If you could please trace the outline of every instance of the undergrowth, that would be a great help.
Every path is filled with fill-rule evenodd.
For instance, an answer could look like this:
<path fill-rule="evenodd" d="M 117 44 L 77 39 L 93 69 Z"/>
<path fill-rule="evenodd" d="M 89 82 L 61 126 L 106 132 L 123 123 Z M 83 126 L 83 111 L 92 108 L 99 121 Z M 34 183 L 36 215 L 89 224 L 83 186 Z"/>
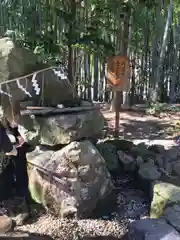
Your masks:
<path fill-rule="evenodd" d="M 158 103 L 151 104 L 151 105 L 146 111 L 147 114 L 152 115 L 158 117 L 162 117 L 166 116 L 166 115 L 171 117 L 171 116 L 180 114 L 180 104 L 174 104 L 162 103 L 156 102 Z M 173 123 L 170 127 L 166 129 L 166 132 L 170 134 L 176 135 L 180 135 L 180 116 L 179 119 Z"/>
<path fill-rule="evenodd" d="M 159 102 L 151 104 L 151 106 L 147 109 L 146 113 L 147 111 L 147 114 L 153 115 L 157 115 L 164 112 L 165 114 L 165 112 L 170 113 L 180 113 L 180 104 L 176 104 L 160 103 Z"/>

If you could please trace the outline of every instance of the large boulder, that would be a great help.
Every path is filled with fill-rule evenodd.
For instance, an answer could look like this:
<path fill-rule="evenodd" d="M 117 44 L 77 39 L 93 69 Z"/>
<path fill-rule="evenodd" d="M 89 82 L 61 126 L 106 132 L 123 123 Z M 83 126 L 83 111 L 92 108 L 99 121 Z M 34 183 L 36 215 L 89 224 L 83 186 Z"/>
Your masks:
<path fill-rule="evenodd" d="M 19 126 L 20 131 L 27 141 L 35 144 L 36 145 L 40 144 L 53 146 L 59 144 L 68 144 L 73 141 L 78 140 L 83 138 L 92 137 L 100 134 L 104 126 L 104 120 L 103 116 L 99 110 L 100 109 L 94 109 L 96 110 L 83 111 L 75 113 L 67 114 L 57 115 L 46 117 L 39 117 L 31 118 L 28 116 L 22 116 L 20 127 Z"/>
<path fill-rule="evenodd" d="M 11 101 L 24 101 L 33 100 L 34 104 L 39 105 L 44 105 L 49 106 L 58 104 L 65 100 L 73 98 L 73 92 L 72 87 L 69 82 L 65 73 L 60 69 L 55 68 L 47 69 L 49 66 L 39 63 L 37 57 L 34 53 L 29 50 L 19 46 L 15 43 L 10 38 L 6 37 L 0 39 L 0 83 L 5 82 L 8 80 L 15 79 L 15 80 L 1 86 L 1 90 L 2 98 L 1 96 L 2 104 L 6 107 L 9 103 L 9 97 Z M 34 73 L 35 71 L 45 69 L 45 70 Z M 27 74 L 31 74 L 27 76 Z"/>
<path fill-rule="evenodd" d="M 20 77 L 26 74 L 32 73 L 30 72 L 36 70 L 37 70 L 37 64 L 39 64 L 38 60 L 35 54 L 29 50 L 18 46 L 13 42 L 11 38 L 6 37 L 0 39 L 0 82 L 3 82 L 8 80 L 9 79 Z"/>
<path fill-rule="evenodd" d="M 29 174 L 30 190 L 32 197 L 38 202 L 43 204 L 45 208 L 49 210 L 54 214 L 61 217 L 65 217 L 72 214 L 76 214 L 81 217 L 86 217 L 90 215 L 95 208 L 98 200 L 103 199 L 111 192 L 113 185 L 110 175 L 106 167 L 105 161 L 91 142 L 87 141 L 80 142 L 73 142 L 60 150 L 55 152 L 51 151 L 48 151 L 41 154 L 27 155 L 28 160 L 34 167 L 31 169 Z"/>

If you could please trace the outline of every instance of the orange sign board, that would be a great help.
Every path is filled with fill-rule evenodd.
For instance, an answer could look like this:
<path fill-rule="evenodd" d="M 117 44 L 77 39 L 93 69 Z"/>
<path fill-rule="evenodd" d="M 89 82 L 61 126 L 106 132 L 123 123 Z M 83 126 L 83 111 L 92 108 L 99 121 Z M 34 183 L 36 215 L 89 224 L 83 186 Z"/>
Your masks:
<path fill-rule="evenodd" d="M 130 66 L 130 60 L 128 57 L 124 56 L 113 56 L 108 59 L 107 66 L 107 79 L 109 84 L 113 87 L 123 90 L 128 90 L 129 88 L 129 84 Z"/>

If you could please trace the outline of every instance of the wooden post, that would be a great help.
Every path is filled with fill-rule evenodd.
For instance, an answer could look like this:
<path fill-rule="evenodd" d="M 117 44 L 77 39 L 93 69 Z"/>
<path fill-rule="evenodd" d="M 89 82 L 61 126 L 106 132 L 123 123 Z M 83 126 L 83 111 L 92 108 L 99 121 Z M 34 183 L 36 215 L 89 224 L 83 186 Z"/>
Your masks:
<path fill-rule="evenodd" d="M 119 138 L 119 132 L 120 118 L 120 114 L 118 106 L 116 106 L 115 115 L 115 127 L 114 136 L 115 138 Z"/>
<path fill-rule="evenodd" d="M 120 122 L 120 118 L 121 102 L 122 102 L 121 95 L 121 91 L 117 88 L 116 87 L 114 91 L 115 97 L 115 107 L 114 105 L 115 109 L 115 123 L 114 136 L 115 138 L 119 138 Z"/>
<path fill-rule="evenodd" d="M 129 88 L 129 81 L 130 65 L 130 61 L 128 57 L 126 56 L 113 56 L 108 58 L 107 67 L 107 78 L 108 82 L 111 86 L 113 91 L 114 91 L 115 103 L 114 102 L 115 110 L 115 124 L 114 137 L 117 138 L 119 137 L 120 114 L 120 110 L 122 101 L 121 94 L 122 96 L 121 91 L 126 90 Z"/>

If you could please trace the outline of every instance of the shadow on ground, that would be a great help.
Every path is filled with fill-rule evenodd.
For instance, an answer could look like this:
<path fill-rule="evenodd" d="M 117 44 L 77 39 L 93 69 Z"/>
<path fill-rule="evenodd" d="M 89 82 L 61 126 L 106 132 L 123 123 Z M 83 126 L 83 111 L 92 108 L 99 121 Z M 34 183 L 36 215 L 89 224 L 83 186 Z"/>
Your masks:
<path fill-rule="evenodd" d="M 165 139 L 170 138 L 173 134 L 174 130 L 174 126 L 173 122 L 169 122 L 154 118 L 149 120 L 147 116 L 138 116 L 131 114 L 128 115 L 124 117 L 121 117 L 120 121 L 119 132 L 119 137 L 121 137 L 128 140 L 133 140 L 137 139 L 141 140 L 146 139 L 152 140 L 157 139 Z M 106 118 L 107 121 L 106 128 L 108 136 L 112 136 L 114 133 L 114 128 L 115 124 L 114 122 L 114 118 L 110 117 L 112 118 Z"/>
<path fill-rule="evenodd" d="M 120 136 L 125 137 L 123 138 L 131 140 L 136 139 L 143 139 L 148 138 L 149 140 L 167 138 L 168 136 L 168 130 L 170 126 L 169 124 L 160 122 L 152 121 L 147 121 L 143 122 L 134 120 L 130 120 L 125 123 L 122 123 L 120 126 Z"/>
<path fill-rule="evenodd" d="M 15 231 L 11 233 L 1 234 L 0 235 L 0 239 L 13 240 L 15 239 L 24 240 L 22 239 L 27 240 L 25 239 L 32 240 L 52 240 L 53 238 L 49 236 L 45 235 L 43 235 L 31 233 L 25 232 Z"/>

